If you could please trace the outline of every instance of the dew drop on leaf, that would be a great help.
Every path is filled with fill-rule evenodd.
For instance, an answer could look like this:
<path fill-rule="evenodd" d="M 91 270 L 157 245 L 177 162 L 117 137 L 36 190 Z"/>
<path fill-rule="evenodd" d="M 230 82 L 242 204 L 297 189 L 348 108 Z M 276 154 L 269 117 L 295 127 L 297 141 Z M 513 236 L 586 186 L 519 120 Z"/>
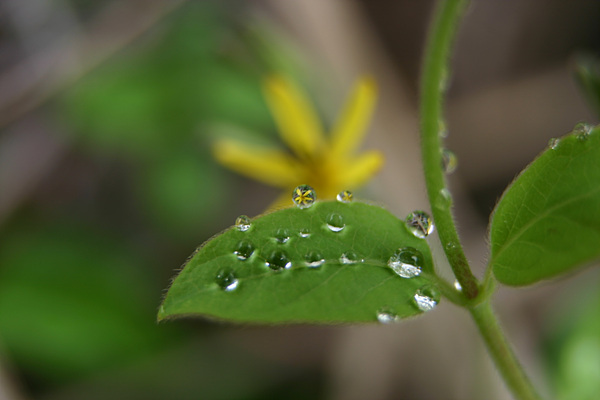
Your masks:
<path fill-rule="evenodd" d="M 348 252 L 343 253 L 340 258 L 340 262 L 343 264 L 352 264 L 359 263 L 363 262 L 363 260 L 359 258 L 357 254 L 356 253 L 352 251 L 348 251 Z"/>
<path fill-rule="evenodd" d="M 353 196 L 352 192 L 348 191 L 349 190 L 345 190 L 338 193 L 336 197 L 337 201 L 344 203 L 349 203 L 353 200 Z"/>
<path fill-rule="evenodd" d="M 345 224 L 343 218 L 340 214 L 334 213 L 330 213 L 327 217 L 326 221 L 328 229 L 332 231 L 333 232 L 338 232 L 342 231 L 345 227 Z"/>
<path fill-rule="evenodd" d="M 222 270 L 217 273 L 216 282 L 221 289 L 228 292 L 234 290 L 239 286 L 239 282 L 235 275 L 232 271 L 228 270 Z"/>
<path fill-rule="evenodd" d="M 458 161 L 456 155 L 451 151 L 445 148 L 442 152 L 442 167 L 443 171 L 447 174 L 451 174 L 452 173 L 456 170 L 458 163 Z"/>
<path fill-rule="evenodd" d="M 421 274 L 424 261 L 423 256 L 421 252 L 412 247 L 406 247 L 398 249 L 388 260 L 388 265 L 395 273 L 404 278 L 412 278 Z"/>
<path fill-rule="evenodd" d="M 593 127 L 592 125 L 584 122 L 579 122 L 581 123 L 576 124 L 572 131 L 572 135 L 573 133 L 577 138 L 577 139 L 582 141 L 586 140 L 589 136 L 590 132 L 592 131 Z"/>
<path fill-rule="evenodd" d="M 415 303 L 419 310 L 423 312 L 431 311 L 437 304 L 439 299 L 439 295 L 436 290 L 429 286 L 426 286 L 421 288 L 415 293 L 414 298 Z"/>
<path fill-rule="evenodd" d="M 433 232 L 434 228 L 434 224 L 431 218 L 428 214 L 423 211 L 414 211 L 407 216 L 405 221 L 408 228 L 411 233 L 415 236 L 419 238 L 424 239 Z"/>
<path fill-rule="evenodd" d="M 443 120 L 440 120 L 438 126 L 438 134 L 440 138 L 447 138 L 448 136 L 448 132 L 446 124 Z"/>
<path fill-rule="evenodd" d="M 291 268 L 292 264 L 289 260 L 285 252 L 278 250 L 274 250 L 266 260 L 266 265 L 273 270 L 287 269 Z"/>
<path fill-rule="evenodd" d="M 235 224 L 236 228 L 241 231 L 244 232 L 251 228 L 251 224 L 250 219 L 246 215 L 242 215 L 236 218 Z"/>
<path fill-rule="evenodd" d="M 234 253 L 240 261 L 241 260 L 245 260 L 249 258 L 253 253 L 255 249 L 254 245 L 250 242 L 246 240 L 239 241 L 234 251 Z"/>
<path fill-rule="evenodd" d="M 321 254 L 316 251 L 311 251 L 306 254 L 305 258 L 305 262 L 308 267 L 313 268 L 317 268 L 321 266 L 325 261 L 325 260 Z"/>
<path fill-rule="evenodd" d="M 382 324 L 391 324 L 399 321 L 400 320 L 398 316 L 392 311 L 388 309 L 385 308 L 378 311 L 377 312 L 377 320 Z"/>
<path fill-rule="evenodd" d="M 284 244 L 289 241 L 290 237 L 290 235 L 288 229 L 284 228 L 279 228 L 276 232 L 274 237 L 276 242 L 282 244 Z"/>
<path fill-rule="evenodd" d="M 306 228 L 304 228 L 299 231 L 299 236 L 303 238 L 309 238 L 311 235 L 310 231 Z"/>
<path fill-rule="evenodd" d="M 549 140 L 548 147 L 551 149 L 555 150 L 560 142 L 560 139 L 558 138 L 552 138 Z"/>
<path fill-rule="evenodd" d="M 440 191 L 440 195 L 442 200 L 444 203 L 444 205 L 448 205 L 452 203 L 452 197 L 450 191 L 446 188 L 442 188 Z"/>
<path fill-rule="evenodd" d="M 316 194 L 313 188 L 307 185 L 298 185 L 294 190 L 292 194 L 292 198 L 293 202 L 297 207 L 302 209 L 311 207 L 316 200 Z"/>

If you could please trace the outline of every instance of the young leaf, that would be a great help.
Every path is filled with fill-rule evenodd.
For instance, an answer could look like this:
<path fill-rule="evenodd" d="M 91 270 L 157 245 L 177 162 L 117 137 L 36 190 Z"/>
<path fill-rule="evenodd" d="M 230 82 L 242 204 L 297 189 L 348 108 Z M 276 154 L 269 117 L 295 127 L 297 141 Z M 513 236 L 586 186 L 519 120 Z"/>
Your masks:
<path fill-rule="evenodd" d="M 226 320 L 265 323 L 329 323 L 382 321 L 389 322 L 418 314 L 439 301 L 439 295 L 428 278 L 433 271 L 432 257 L 427 242 L 410 233 L 405 223 L 380 207 L 362 203 L 318 202 L 308 209 L 288 208 L 258 217 L 250 222 L 249 228 L 242 221 L 206 243 L 197 250 L 174 281 L 159 311 L 159 320 L 169 317 L 194 314 Z M 421 272 L 408 268 L 404 275 L 417 275 L 404 279 L 388 266 L 388 260 L 398 249 L 410 247 L 408 256 L 417 259 Z M 416 300 L 422 301 L 420 309 Z"/>
<path fill-rule="evenodd" d="M 498 280 L 507 285 L 517 286 L 530 284 L 568 271 L 582 264 L 600 258 L 600 127 L 596 128 L 590 132 L 587 126 L 579 125 L 572 134 L 558 140 L 551 141 L 549 148 L 521 173 L 504 193 L 493 214 L 490 227 L 491 259 L 489 264 Z"/>

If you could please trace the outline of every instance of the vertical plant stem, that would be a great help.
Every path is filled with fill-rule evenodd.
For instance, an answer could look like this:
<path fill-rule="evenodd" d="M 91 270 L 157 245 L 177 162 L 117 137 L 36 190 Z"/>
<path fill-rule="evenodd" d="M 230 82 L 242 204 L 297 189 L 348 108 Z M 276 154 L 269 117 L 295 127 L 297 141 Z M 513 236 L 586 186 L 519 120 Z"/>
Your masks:
<path fill-rule="evenodd" d="M 470 312 L 478 327 L 490 354 L 506 384 L 514 395 L 521 400 L 540 400 L 539 396 L 534 389 L 504 336 L 499 326 L 497 319 L 492 310 L 488 299 L 474 307 L 470 308 Z"/>
<path fill-rule="evenodd" d="M 429 199 L 432 209 L 433 216 L 441 242 L 449 262 L 458 281 L 462 286 L 464 295 L 470 299 L 477 297 L 479 290 L 478 283 L 471 271 L 458 236 L 451 211 L 451 204 L 444 196 L 442 190 L 446 187 L 444 172 L 441 167 L 442 160 L 441 149 L 440 126 L 443 120 L 442 109 L 444 86 L 448 73 L 448 59 L 457 24 L 461 15 L 468 3 L 466 0 L 442 0 L 438 4 L 429 34 L 424 61 L 421 84 L 420 115 L 421 143 L 425 177 Z"/>
<path fill-rule="evenodd" d="M 442 168 L 442 145 L 439 133 L 443 119 L 442 110 L 445 81 L 448 75 L 448 58 L 458 22 L 462 13 L 468 4 L 468 0 L 440 0 L 430 30 L 425 54 L 421 87 L 420 112 L 421 145 L 427 191 L 438 233 L 448 260 L 456 277 L 463 289 L 463 294 L 469 299 L 477 299 L 468 308 L 476 323 L 488 349 L 501 375 L 514 396 L 520 400 L 540 400 L 505 338 L 491 309 L 489 301 L 489 290 L 484 289 L 479 297 L 479 285 L 470 268 L 456 230 L 450 204 L 445 197 L 443 191 L 446 187 L 444 172 Z"/>

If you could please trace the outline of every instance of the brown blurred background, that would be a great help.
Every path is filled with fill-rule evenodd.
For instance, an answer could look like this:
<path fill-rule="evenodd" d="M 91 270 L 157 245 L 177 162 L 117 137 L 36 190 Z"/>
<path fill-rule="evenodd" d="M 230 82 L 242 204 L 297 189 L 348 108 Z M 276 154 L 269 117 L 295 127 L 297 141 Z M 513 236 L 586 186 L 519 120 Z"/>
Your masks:
<path fill-rule="evenodd" d="M 243 1 L 125 0 L 1 0 L 0 5 L 0 399 L 387 399 L 510 399 L 466 314 L 445 302 L 428 315 L 393 326 L 325 327 L 242 327 L 199 320 L 185 320 L 155 325 L 155 311 L 174 271 L 197 245 L 232 224 L 238 214 L 257 215 L 273 201 L 278 191 L 232 173 L 215 163 L 208 148 L 216 125 L 236 126 L 264 141 L 280 140 L 260 92 L 260 79 L 270 71 L 282 71 L 296 78 L 310 92 L 325 120 L 331 123 L 356 77 L 370 72 L 380 84 L 380 100 L 365 146 L 385 152 L 386 167 L 358 196 L 381 202 L 400 217 L 426 203 L 418 146 L 417 109 L 420 63 L 433 1 L 269 0 Z M 460 28 L 452 62 L 446 111 L 449 134 L 445 144 L 457 154 L 460 168 L 450 177 L 460 231 L 477 275 L 482 276 L 486 258 L 486 224 L 495 201 L 515 175 L 544 149 L 549 139 L 566 134 L 579 121 L 599 121 L 574 77 L 578 54 L 600 54 L 600 1 L 529 0 L 523 1 L 473 1 Z M 598 330 L 597 270 L 588 269 L 569 279 L 520 290 L 500 290 L 495 302 L 507 332 L 535 382 L 549 398 L 588 399 L 598 393 L 600 340 L 588 342 Z"/>

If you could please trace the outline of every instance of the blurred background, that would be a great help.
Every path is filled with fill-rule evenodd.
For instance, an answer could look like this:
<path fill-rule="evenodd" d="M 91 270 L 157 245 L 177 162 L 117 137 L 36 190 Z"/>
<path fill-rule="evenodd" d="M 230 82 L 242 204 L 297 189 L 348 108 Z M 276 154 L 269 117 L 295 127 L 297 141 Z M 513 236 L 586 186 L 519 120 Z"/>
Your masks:
<path fill-rule="evenodd" d="M 409 399 L 509 399 L 466 313 L 444 302 L 428 315 L 393 326 L 291 327 L 236 326 L 192 319 L 155 324 L 157 306 L 176 269 L 199 244 L 232 224 L 238 214 L 259 215 L 275 198 L 279 191 L 233 173 L 214 162 L 209 146 L 220 126 L 238 127 L 247 137 L 272 142 L 281 141 L 261 93 L 261 79 L 270 72 L 284 72 L 299 81 L 314 101 L 326 124 L 331 124 L 357 76 L 372 73 L 381 88 L 378 106 L 364 148 L 381 150 L 387 159 L 383 171 L 356 196 L 383 204 L 400 217 L 427 204 L 419 162 L 417 108 L 420 61 L 433 1 L 305 0 L 206 1 L 194 0 L 1 0 L 0 5 L 0 399 Z M 593 71 L 594 57 L 600 54 L 600 3 L 596 1 L 529 0 L 513 2 L 479 0 L 472 3 L 459 33 L 449 79 L 446 145 L 457 154 L 459 168 L 450 178 L 460 230 L 477 275 L 482 276 L 486 258 L 486 227 L 489 214 L 506 185 L 555 137 L 568 133 L 578 121 L 598 123 L 598 110 L 586 95 L 591 85 L 578 85 L 576 71 Z M 565 279 L 522 290 L 501 289 L 496 297 L 497 310 L 526 367 L 543 393 L 565 399 L 595 399 L 600 390 L 600 275 L 592 267 Z"/>

